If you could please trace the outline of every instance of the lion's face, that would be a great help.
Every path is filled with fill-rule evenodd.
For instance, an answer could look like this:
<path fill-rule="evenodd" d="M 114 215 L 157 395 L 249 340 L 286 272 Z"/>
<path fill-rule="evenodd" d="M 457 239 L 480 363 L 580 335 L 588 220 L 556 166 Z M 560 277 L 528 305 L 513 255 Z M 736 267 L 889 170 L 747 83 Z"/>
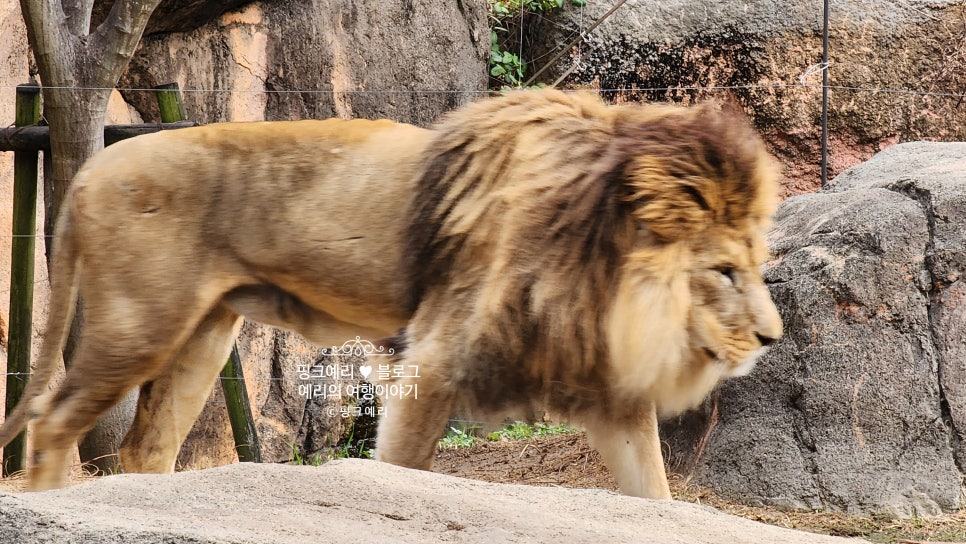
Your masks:
<path fill-rule="evenodd" d="M 690 274 L 690 289 L 692 309 L 688 324 L 691 356 L 697 360 L 708 360 L 720 366 L 723 378 L 745 375 L 750 372 L 758 355 L 769 345 L 782 335 L 782 322 L 761 277 L 760 270 L 760 240 L 748 239 L 742 240 L 740 233 L 727 232 L 709 235 L 707 249 L 696 249 L 694 266 Z"/>
<path fill-rule="evenodd" d="M 721 380 L 750 373 L 759 354 L 782 335 L 782 322 L 759 271 L 767 254 L 764 237 L 776 201 L 777 172 L 774 164 L 757 141 L 739 137 L 717 138 L 711 131 L 727 134 L 732 128 L 721 124 L 709 127 L 678 121 L 666 123 L 665 139 L 690 137 L 694 153 L 689 160 L 673 161 L 654 153 L 636 159 L 628 169 L 637 228 L 634 247 L 625 260 L 608 325 L 608 342 L 617 390 L 637 398 L 642 395 L 655 400 L 660 412 L 674 414 L 697 404 Z"/>
<path fill-rule="evenodd" d="M 662 413 L 673 414 L 689 408 L 700 401 L 721 380 L 746 374 L 752 370 L 756 359 L 768 346 L 782 335 L 782 322 L 759 272 L 763 254 L 761 237 L 724 229 L 719 232 L 708 232 L 703 239 L 663 246 L 648 244 L 632 254 L 624 269 L 609 321 L 609 345 L 617 389 L 636 397 L 643 393 L 654 399 Z"/>

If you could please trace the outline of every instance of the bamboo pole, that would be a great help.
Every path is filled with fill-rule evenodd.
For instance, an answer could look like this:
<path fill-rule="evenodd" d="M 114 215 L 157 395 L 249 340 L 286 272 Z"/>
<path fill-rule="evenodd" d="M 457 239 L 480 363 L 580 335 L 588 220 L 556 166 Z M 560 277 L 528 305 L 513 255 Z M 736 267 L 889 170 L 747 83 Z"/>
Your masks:
<path fill-rule="evenodd" d="M 249 400 L 238 349 L 236 343 L 233 347 L 227 363 L 221 372 L 220 379 L 222 386 L 239 461 L 244 462 L 262 462 L 259 443 Z"/>
<path fill-rule="evenodd" d="M 183 121 L 187 118 L 183 103 L 182 97 L 178 83 L 168 83 L 154 87 L 159 107 L 162 122 L 172 122 Z"/>
<path fill-rule="evenodd" d="M 260 449 L 248 395 L 237 345 L 233 345 L 230 355 L 220 374 L 220 382 L 222 386 L 239 461 L 244 462 L 261 462 Z M 162 122 L 169 123 L 184 121 L 185 111 L 181 94 L 177 83 L 170 83 L 155 87 Z"/>
<path fill-rule="evenodd" d="M 21 398 L 29 377 L 32 336 L 32 322 L 37 198 L 38 186 L 38 151 L 28 152 L 15 152 L 14 161 L 14 183 L 9 320 L 9 334 L 6 385 L 5 413 L 10 414 Z M 40 89 L 35 83 L 17 86 L 15 126 L 22 127 L 36 124 L 40 118 Z M 26 431 L 22 431 L 3 449 L 3 476 L 22 471 L 26 468 Z"/>

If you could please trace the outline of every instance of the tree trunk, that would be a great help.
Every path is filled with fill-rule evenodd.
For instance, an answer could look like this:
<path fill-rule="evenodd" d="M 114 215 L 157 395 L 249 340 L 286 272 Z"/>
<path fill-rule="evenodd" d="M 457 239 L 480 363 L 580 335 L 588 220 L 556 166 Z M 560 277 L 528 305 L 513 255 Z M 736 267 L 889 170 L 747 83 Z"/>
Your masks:
<path fill-rule="evenodd" d="M 63 202 L 71 181 L 84 162 L 104 147 L 103 136 L 104 117 L 111 90 L 79 93 L 70 89 L 44 89 L 44 116 L 50 125 L 49 129 L 53 171 L 45 179 L 45 229 L 48 234 L 52 234 L 61 203 Z M 50 247 L 47 252 L 49 263 Z"/>
<path fill-rule="evenodd" d="M 44 116 L 50 127 L 51 155 L 51 172 L 45 176 L 45 233 L 50 235 L 72 179 L 85 161 L 103 148 L 104 117 L 111 91 L 131 57 L 150 16 L 161 0 L 116 0 L 104 22 L 93 31 L 90 27 L 94 0 L 20 0 L 31 48 L 34 53 L 43 86 Z M 116 452 L 133 416 L 135 396 L 129 395 L 127 399 L 109 412 L 87 436 L 80 446 L 81 459 L 105 471 L 117 471 Z M 77 326 L 83 320 L 79 310 L 65 352 L 65 361 L 69 361 L 75 341 Z M 51 276 L 59 272 L 50 269 Z"/>

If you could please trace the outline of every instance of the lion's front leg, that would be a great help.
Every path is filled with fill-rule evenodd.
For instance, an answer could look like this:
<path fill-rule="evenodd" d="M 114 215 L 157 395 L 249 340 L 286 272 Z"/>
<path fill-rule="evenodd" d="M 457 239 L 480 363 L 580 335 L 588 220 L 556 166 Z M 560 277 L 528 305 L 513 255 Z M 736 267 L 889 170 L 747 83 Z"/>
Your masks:
<path fill-rule="evenodd" d="M 385 412 L 380 421 L 377 434 L 376 460 L 411 468 L 430 470 L 434 460 L 438 441 L 444 432 L 446 423 L 454 407 L 455 395 L 445 376 L 426 365 L 418 365 L 420 377 L 403 379 L 394 382 L 409 391 L 418 391 L 418 397 L 412 394 L 402 397 L 389 397 L 384 400 Z M 410 364 L 414 359 L 405 357 L 404 364 Z"/>
<path fill-rule="evenodd" d="M 614 475 L 622 494 L 653 499 L 671 499 L 661 448 L 656 411 L 653 403 L 648 403 L 646 407 L 635 411 L 631 417 L 616 420 L 603 418 L 586 422 L 588 439 L 591 445 L 599 451 L 604 462 Z"/>

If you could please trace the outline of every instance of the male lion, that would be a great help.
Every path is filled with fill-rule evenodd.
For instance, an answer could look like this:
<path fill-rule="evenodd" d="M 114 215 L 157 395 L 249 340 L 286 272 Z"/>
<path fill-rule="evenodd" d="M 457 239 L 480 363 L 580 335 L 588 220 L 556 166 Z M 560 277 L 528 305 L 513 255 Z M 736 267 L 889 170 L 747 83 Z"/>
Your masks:
<path fill-rule="evenodd" d="M 657 415 L 675 413 L 700 401 L 721 379 L 749 372 L 758 353 L 781 335 L 781 323 L 758 271 L 765 253 L 762 235 L 777 199 L 776 169 L 758 137 L 742 117 L 710 107 L 606 106 L 593 96 L 547 90 L 518 92 L 479 102 L 450 115 L 434 132 L 387 121 L 312 121 L 215 125 L 154 134 L 115 144 L 91 160 L 78 175 L 60 217 L 53 248 L 52 309 L 37 372 L 22 402 L 0 428 L 2 445 L 35 413 L 35 463 L 31 468 L 31 489 L 61 486 L 70 447 L 97 418 L 134 386 L 141 386 L 136 418 L 122 445 L 121 462 L 126 471 L 171 472 L 180 446 L 204 402 L 227 355 L 242 316 L 298 331 L 314 342 L 330 345 L 350 337 L 394 334 L 400 363 L 419 367 L 419 377 L 401 380 L 418 388 L 418 397 L 389 398 L 378 432 L 377 458 L 400 465 L 428 469 L 448 415 L 459 405 L 494 415 L 534 404 L 562 413 L 583 424 L 626 494 L 658 498 L 669 497 L 657 431 Z M 63 385 L 39 402 L 61 351 L 78 291 L 86 309 L 80 342 Z"/>

